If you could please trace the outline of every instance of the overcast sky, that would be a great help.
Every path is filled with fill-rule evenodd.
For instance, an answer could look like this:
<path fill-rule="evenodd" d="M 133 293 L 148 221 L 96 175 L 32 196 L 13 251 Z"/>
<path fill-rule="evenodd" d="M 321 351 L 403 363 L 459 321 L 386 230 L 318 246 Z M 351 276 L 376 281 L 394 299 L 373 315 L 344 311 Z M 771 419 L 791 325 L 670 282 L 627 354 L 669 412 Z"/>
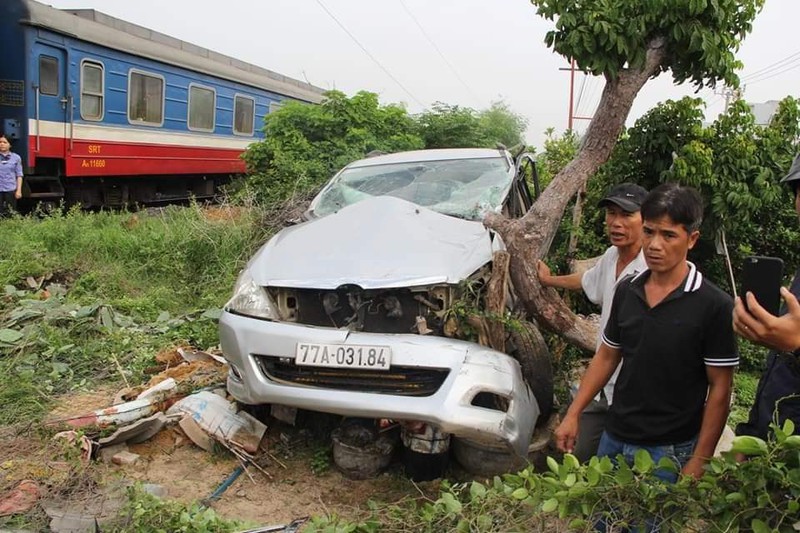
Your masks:
<path fill-rule="evenodd" d="M 335 88 L 350 94 L 363 89 L 378 93 L 383 103 L 403 102 L 413 114 L 438 101 L 481 109 L 500 99 L 529 120 L 527 140 L 540 146 L 545 128 L 566 129 L 569 104 L 569 73 L 558 69 L 568 66 L 564 59 L 548 50 L 543 41 L 551 23 L 537 16 L 535 8 L 525 0 L 164 0 L 51 0 L 44 2 L 59 8 L 93 8 L 105 13 L 325 88 Z M 751 103 L 797 95 L 800 84 L 800 44 L 792 44 L 800 17 L 799 0 L 768 0 L 738 54 L 744 65 L 745 98 Z M 667 73 L 648 83 L 635 101 L 629 124 L 660 101 L 694 93 L 692 86 L 674 86 Z M 602 80 L 577 74 L 575 88 L 576 114 L 590 117 L 602 91 Z M 698 94 L 708 103 L 707 118 L 714 118 L 724 107 L 724 98 L 707 89 Z M 575 121 L 576 130 L 585 130 L 587 121 Z"/>

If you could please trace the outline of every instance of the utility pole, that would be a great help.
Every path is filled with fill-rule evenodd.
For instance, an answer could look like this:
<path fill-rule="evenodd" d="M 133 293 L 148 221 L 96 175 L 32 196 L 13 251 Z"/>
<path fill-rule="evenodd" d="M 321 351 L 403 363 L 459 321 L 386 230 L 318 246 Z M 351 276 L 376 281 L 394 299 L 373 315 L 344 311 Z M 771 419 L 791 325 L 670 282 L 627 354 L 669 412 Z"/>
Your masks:
<path fill-rule="evenodd" d="M 574 121 L 577 120 L 587 120 L 591 121 L 593 117 L 576 116 L 574 106 L 574 93 L 575 81 L 576 63 L 573 57 L 570 61 L 570 68 L 558 68 L 562 71 L 570 71 L 569 101 L 568 120 L 568 130 L 573 131 Z"/>
<path fill-rule="evenodd" d="M 570 70 L 570 76 L 569 101 L 568 124 L 568 131 L 574 131 L 573 126 L 575 120 L 587 120 L 591 121 L 593 117 L 576 116 L 574 106 L 574 94 L 576 63 L 573 57 L 570 59 L 570 68 L 559 68 L 559 70 Z M 575 203 L 573 207 L 573 214 L 572 218 L 573 226 L 577 227 L 580 223 L 582 215 L 582 209 L 586 192 L 586 186 L 585 184 L 577 191 Z M 574 231 L 570 236 L 568 246 L 568 256 L 571 270 L 574 270 L 575 264 L 574 255 L 577 248 L 577 236 Z"/>
<path fill-rule="evenodd" d="M 731 103 L 735 102 L 742 98 L 744 93 L 744 88 L 736 89 L 730 87 L 726 85 L 717 91 L 715 88 L 714 94 L 718 96 L 723 96 L 725 99 L 725 104 L 724 111 L 728 110 Z"/>
<path fill-rule="evenodd" d="M 573 129 L 574 105 L 574 91 L 575 69 L 575 61 L 572 57 L 570 64 L 570 81 L 569 104 L 568 128 L 571 132 Z"/>

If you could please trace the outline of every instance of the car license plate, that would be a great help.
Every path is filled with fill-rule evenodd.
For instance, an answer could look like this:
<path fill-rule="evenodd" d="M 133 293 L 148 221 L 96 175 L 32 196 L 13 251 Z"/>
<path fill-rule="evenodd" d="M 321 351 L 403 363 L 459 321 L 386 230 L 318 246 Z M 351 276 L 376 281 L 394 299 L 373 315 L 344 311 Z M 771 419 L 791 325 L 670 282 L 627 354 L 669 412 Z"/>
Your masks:
<path fill-rule="evenodd" d="M 391 360 L 391 348 L 387 346 L 323 344 L 313 343 L 297 343 L 295 361 L 297 365 L 304 366 L 369 369 L 386 370 L 390 368 Z"/>

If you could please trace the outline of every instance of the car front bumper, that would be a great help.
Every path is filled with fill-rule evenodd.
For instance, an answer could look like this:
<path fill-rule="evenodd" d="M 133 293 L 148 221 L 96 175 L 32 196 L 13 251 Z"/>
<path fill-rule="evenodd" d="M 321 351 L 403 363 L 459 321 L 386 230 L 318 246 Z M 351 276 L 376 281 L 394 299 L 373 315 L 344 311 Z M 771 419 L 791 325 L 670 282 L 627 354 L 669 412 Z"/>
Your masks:
<path fill-rule="evenodd" d="M 261 320 L 226 312 L 220 317 L 220 338 L 222 350 L 231 367 L 227 387 L 233 397 L 245 404 L 277 404 L 340 415 L 399 420 L 420 420 L 437 426 L 446 432 L 487 444 L 503 443 L 525 457 L 539 412 L 536 401 L 523 379 L 518 362 L 508 355 L 474 343 L 441 337 L 406 334 L 367 333 Z M 298 342 L 351 345 L 378 345 L 392 347 L 392 367 L 446 371 L 446 377 L 431 395 L 419 396 L 336 389 L 278 380 L 269 376 L 259 361 L 266 357 L 292 364 Z M 505 411 L 473 405 L 473 401 L 480 392 L 501 397 L 508 403 Z"/>

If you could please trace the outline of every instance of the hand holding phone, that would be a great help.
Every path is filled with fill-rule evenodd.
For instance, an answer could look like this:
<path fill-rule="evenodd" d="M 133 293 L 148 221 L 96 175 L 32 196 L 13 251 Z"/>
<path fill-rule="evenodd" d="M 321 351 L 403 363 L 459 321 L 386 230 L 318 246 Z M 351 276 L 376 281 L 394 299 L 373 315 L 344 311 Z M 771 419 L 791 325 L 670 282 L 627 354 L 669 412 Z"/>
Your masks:
<path fill-rule="evenodd" d="M 783 275 L 783 261 L 779 258 L 759 256 L 746 257 L 743 269 L 742 302 L 747 310 L 747 303 L 746 293 L 751 292 L 761 306 L 769 313 L 777 316 L 780 311 L 780 304 L 781 300 L 780 291 Z"/>

